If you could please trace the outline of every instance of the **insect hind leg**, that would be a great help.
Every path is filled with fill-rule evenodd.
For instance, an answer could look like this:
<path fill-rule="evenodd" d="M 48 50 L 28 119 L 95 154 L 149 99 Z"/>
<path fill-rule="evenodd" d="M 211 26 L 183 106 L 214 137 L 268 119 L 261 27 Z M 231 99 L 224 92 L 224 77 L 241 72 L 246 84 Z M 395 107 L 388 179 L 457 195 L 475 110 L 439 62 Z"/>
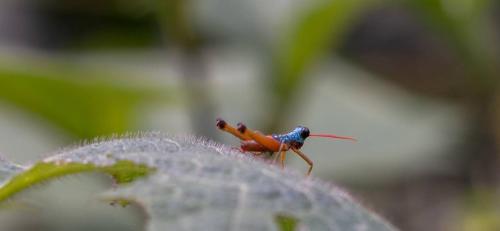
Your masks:
<path fill-rule="evenodd" d="M 219 117 L 216 121 L 216 125 L 219 129 L 229 133 L 233 135 L 242 140 L 252 140 L 252 138 L 246 135 L 241 133 L 235 128 L 230 125 L 224 120 L 220 118 Z"/>
<path fill-rule="evenodd" d="M 242 135 L 246 137 L 250 137 L 253 140 L 266 148 L 270 151 L 274 152 L 278 152 L 282 148 L 282 143 L 269 136 L 266 136 L 260 133 L 247 128 L 243 123 L 238 123 L 237 125 L 237 129 Z M 286 150 L 289 148 L 287 147 L 286 147 L 282 150 Z"/>

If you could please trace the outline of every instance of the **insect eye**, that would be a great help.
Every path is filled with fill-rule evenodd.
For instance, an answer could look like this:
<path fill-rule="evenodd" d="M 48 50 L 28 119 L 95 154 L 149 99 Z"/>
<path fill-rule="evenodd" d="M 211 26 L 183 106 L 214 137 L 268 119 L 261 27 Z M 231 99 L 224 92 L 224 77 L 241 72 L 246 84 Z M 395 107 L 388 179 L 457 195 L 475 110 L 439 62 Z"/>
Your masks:
<path fill-rule="evenodd" d="M 309 129 L 304 127 L 300 134 L 303 139 L 307 138 L 310 134 L 310 133 Z"/>

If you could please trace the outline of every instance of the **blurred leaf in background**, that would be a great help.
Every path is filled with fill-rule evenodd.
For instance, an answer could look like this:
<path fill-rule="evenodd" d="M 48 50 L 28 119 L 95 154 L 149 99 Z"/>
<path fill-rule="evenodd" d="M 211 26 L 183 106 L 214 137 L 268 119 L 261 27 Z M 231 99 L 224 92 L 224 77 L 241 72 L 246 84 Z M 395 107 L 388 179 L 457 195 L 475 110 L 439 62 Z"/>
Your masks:
<path fill-rule="evenodd" d="M 271 77 L 272 94 L 271 103 L 274 104 L 270 116 L 265 123 L 270 130 L 276 130 L 284 125 L 286 118 L 286 114 L 290 112 L 290 107 L 294 106 L 294 101 L 301 96 L 300 91 L 306 83 L 307 72 L 319 59 L 327 54 L 331 50 L 335 50 L 340 44 L 348 31 L 362 11 L 371 6 L 376 1 L 370 0 L 353 0 L 351 1 L 322 1 L 312 4 L 303 11 L 298 20 L 291 25 L 290 32 L 284 35 L 282 39 L 277 43 L 276 53 L 273 62 Z"/>
<path fill-rule="evenodd" d="M 48 71 L 41 69 L 26 68 L 14 69 L 5 67 L 0 69 L 0 99 L 41 117 L 62 128 L 70 134 L 80 139 L 125 132 L 131 130 L 135 130 L 135 125 L 139 111 L 137 107 L 140 104 L 158 100 L 166 95 L 156 90 L 122 85 L 117 81 L 113 82 L 100 77 L 95 73 L 61 68 Z"/>
<path fill-rule="evenodd" d="M 475 189 L 475 191 L 469 195 L 465 200 L 464 206 L 463 223 L 457 223 L 463 227 L 458 227 L 458 229 L 462 228 L 463 231 L 500 230 L 500 195 L 494 193 L 495 189 Z"/>
<path fill-rule="evenodd" d="M 498 52 L 500 48 L 495 41 L 492 18 L 493 10 L 493 1 L 489 0 L 461 0 L 455 1 L 419 0 L 409 0 L 408 3 L 427 24 L 431 28 L 437 33 L 445 37 L 445 39 L 451 43 L 457 53 L 462 59 L 467 67 L 468 72 L 468 84 L 473 94 L 483 94 L 491 91 L 497 88 L 498 78 L 495 74 L 499 57 Z"/>

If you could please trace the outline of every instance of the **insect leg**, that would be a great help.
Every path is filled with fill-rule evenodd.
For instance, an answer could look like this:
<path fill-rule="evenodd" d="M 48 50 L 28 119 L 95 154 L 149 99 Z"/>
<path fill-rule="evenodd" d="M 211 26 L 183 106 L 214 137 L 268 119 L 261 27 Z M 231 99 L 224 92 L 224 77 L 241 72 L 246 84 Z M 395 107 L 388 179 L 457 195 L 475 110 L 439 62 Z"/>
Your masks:
<path fill-rule="evenodd" d="M 270 151 L 277 152 L 282 148 L 282 143 L 281 143 L 273 138 L 268 136 L 266 136 L 260 133 L 247 128 L 244 124 L 240 123 L 238 123 L 237 128 L 240 133 L 245 137 L 249 137 L 258 143 L 270 150 Z M 284 150 L 288 150 L 288 146 L 283 146 Z"/>
<path fill-rule="evenodd" d="M 307 174 L 307 176 L 309 176 L 312 170 L 313 166 L 313 162 L 303 153 L 299 150 L 295 148 L 292 147 L 291 149 L 297 154 L 305 161 L 308 163 L 309 167 Z"/>
<path fill-rule="evenodd" d="M 286 147 L 284 143 L 280 143 L 280 147 L 278 151 L 275 153 L 277 153 L 272 162 L 273 164 L 276 163 L 277 163 L 278 159 L 281 159 L 282 157 L 283 151 L 284 153 L 284 148 Z"/>
<path fill-rule="evenodd" d="M 274 155 L 273 158 L 273 159 L 271 163 L 275 164 L 275 162 L 276 164 L 279 158 L 280 158 L 282 149 L 283 147 L 283 143 L 280 144 L 280 149 L 272 154 Z"/>
<path fill-rule="evenodd" d="M 281 167 L 284 168 L 284 162 L 286 158 L 286 151 L 282 151 L 281 154 Z"/>
<path fill-rule="evenodd" d="M 220 129 L 229 133 L 237 137 L 242 140 L 251 140 L 253 139 L 246 135 L 241 133 L 235 128 L 230 125 L 225 121 L 222 119 L 218 118 L 216 121 L 216 126 Z"/>

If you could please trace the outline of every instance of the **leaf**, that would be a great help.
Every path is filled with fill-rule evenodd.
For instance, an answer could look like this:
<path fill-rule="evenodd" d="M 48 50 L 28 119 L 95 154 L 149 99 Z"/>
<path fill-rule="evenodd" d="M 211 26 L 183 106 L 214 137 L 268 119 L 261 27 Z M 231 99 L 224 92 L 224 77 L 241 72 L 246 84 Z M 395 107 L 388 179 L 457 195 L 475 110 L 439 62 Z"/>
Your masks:
<path fill-rule="evenodd" d="M 144 178 L 135 178 L 131 183 L 119 186 L 116 190 L 106 192 L 103 197 L 121 202 L 135 201 L 144 207 L 150 218 L 147 229 L 151 231 L 162 230 L 279 230 L 282 226 L 275 218 L 286 214 L 288 227 L 290 227 L 290 218 L 294 219 L 297 227 L 304 227 L 309 230 L 393 230 L 393 228 L 373 213 L 366 210 L 346 193 L 338 188 L 315 179 L 305 177 L 301 174 L 283 170 L 257 159 L 224 146 L 193 137 L 171 137 L 154 133 L 147 133 L 139 136 L 103 141 L 66 151 L 45 159 L 40 163 L 49 163 L 47 171 L 33 171 L 41 164 L 36 164 L 23 173 L 11 178 L 11 183 L 18 177 L 30 172 L 35 176 L 47 175 L 46 181 L 61 174 L 51 174 L 54 169 L 74 166 L 85 171 L 88 166 L 92 166 L 93 170 L 113 174 L 113 171 L 101 171 L 112 167 L 121 162 L 134 163 L 127 166 L 119 172 L 125 173 L 131 169 L 143 169 L 136 166 L 145 166 L 156 171 L 148 171 L 149 176 Z M 6 187 L 8 183 L 0 189 L 0 196 Z"/>
<path fill-rule="evenodd" d="M 270 127 L 280 127 L 275 125 L 283 115 L 287 113 L 287 108 L 292 101 L 298 89 L 304 82 L 305 73 L 311 65 L 330 50 L 330 48 L 336 48 L 342 41 L 348 29 L 362 10 L 372 5 L 373 0 L 352 0 L 348 1 L 336 0 L 328 0 L 321 3 L 304 11 L 303 14 L 293 26 L 290 33 L 285 35 L 283 40 L 278 43 L 277 53 L 274 61 L 275 69 L 273 75 L 273 91 L 278 99 L 272 115 L 274 121 L 270 122 Z"/>
<path fill-rule="evenodd" d="M 473 89 L 479 92 L 486 90 L 495 90 L 498 82 L 497 74 L 498 50 L 494 33 L 494 24 L 490 10 L 493 6 L 494 1 L 488 0 L 462 0 L 452 1 L 430 0 L 405 0 L 405 2 L 419 13 L 418 15 L 436 32 L 442 35 L 461 57 L 469 72 L 469 82 Z"/>
<path fill-rule="evenodd" d="M 155 98 L 159 98 L 160 94 L 152 89 L 145 89 L 131 88 L 110 83 L 97 78 L 92 78 L 92 73 L 75 71 L 65 71 L 62 66 L 49 70 L 43 68 L 27 67 L 23 69 L 8 68 L 0 66 L 0 99 L 37 115 L 61 127 L 71 134 L 81 138 L 91 138 L 97 136 L 125 132 L 132 128 L 137 115 L 135 111 L 136 106 L 142 102 L 149 102 Z M 84 77 L 87 73 L 89 76 Z"/>

